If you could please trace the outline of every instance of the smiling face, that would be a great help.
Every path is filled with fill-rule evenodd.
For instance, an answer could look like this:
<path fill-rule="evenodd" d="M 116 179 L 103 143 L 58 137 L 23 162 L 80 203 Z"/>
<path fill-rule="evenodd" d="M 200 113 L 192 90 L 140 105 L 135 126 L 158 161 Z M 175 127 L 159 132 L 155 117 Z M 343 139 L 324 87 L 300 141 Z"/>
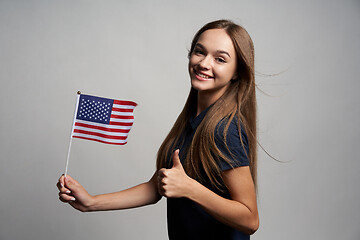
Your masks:
<path fill-rule="evenodd" d="M 231 79 L 236 78 L 236 68 L 237 64 L 236 57 L 236 53 L 231 39 L 224 29 L 210 29 L 202 33 L 190 55 L 189 66 L 189 71 L 192 87 L 197 90 L 198 90 L 199 94 L 204 93 L 210 94 L 212 98 L 217 98 L 213 100 L 216 100 L 222 95 L 230 84 Z"/>

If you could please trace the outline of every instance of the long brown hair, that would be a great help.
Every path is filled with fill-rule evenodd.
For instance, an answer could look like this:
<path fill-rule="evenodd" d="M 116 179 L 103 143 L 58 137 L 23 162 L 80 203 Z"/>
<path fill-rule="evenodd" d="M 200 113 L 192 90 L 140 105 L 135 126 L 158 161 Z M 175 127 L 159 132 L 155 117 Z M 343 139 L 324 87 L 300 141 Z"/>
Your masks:
<path fill-rule="evenodd" d="M 224 135 L 224 141 L 226 144 L 226 133 L 229 126 L 235 116 L 238 121 L 238 127 L 241 144 L 244 144 L 241 135 L 241 127 L 243 127 L 248 139 L 248 155 L 251 173 L 255 186 L 257 181 L 257 143 L 255 77 L 254 76 L 254 49 L 252 40 L 246 30 L 242 27 L 228 20 L 218 20 L 209 23 L 202 27 L 194 36 L 189 53 L 190 57 L 201 34 L 207 30 L 214 29 L 224 29 L 233 42 L 237 57 L 237 79 L 232 80 L 225 93 L 214 103 L 197 129 L 187 152 L 186 159 L 184 165 L 185 170 L 188 175 L 202 183 L 209 179 L 211 184 L 219 190 L 224 191 L 226 190 L 217 161 L 219 157 L 224 159 L 231 164 L 230 160 L 226 158 L 216 146 L 214 135 L 217 126 L 220 121 L 227 121 L 225 126 Z M 197 90 L 191 88 L 188 98 L 183 109 L 169 133 L 160 147 L 157 156 L 157 169 L 165 167 L 169 167 L 169 159 L 174 149 L 186 127 L 190 118 L 195 116 L 197 105 Z"/>

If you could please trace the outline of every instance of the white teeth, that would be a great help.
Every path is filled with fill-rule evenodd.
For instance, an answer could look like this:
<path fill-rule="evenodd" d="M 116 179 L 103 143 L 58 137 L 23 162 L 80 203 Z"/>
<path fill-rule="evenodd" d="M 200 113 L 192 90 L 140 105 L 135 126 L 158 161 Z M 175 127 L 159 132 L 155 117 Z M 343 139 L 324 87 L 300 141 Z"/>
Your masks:
<path fill-rule="evenodd" d="M 203 78 L 204 78 L 208 79 L 209 77 L 209 76 L 199 73 L 197 73 L 197 75 Z"/>

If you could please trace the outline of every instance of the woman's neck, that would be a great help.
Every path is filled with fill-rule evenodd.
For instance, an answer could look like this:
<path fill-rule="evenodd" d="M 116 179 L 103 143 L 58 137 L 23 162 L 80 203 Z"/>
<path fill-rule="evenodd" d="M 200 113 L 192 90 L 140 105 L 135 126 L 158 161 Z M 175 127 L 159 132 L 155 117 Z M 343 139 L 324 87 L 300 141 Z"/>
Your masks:
<path fill-rule="evenodd" d="M 223 93 L 216 92 L 215 95 L 213 92 L 203 91 L 198 91 L 197 102 L 197 111 L 196 116 L 197 116 L 207 108 L 211 105 L 215 103 L 222 95 Z"/>

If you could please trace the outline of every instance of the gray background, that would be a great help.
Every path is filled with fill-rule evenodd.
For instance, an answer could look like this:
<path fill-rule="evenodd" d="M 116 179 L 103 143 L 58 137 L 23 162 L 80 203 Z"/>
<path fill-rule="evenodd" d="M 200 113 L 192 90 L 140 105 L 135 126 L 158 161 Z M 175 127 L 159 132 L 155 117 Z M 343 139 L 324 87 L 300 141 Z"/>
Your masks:
<path fill-rule="evenodd" d="M 84 93 L 113 98 L 135 100 L 139 105 L 135 111 L 136 119 L 127 145 L 121 147 L 74 139 L 68 173 L 77 179 L 93 194 L 117 191 L 148 180 L 155 169 L 155 157 L 158 148 L 183 106 L 190 87 L 187 69 L 187 53 L 193 34 L 206 22 L 221 18 L 231 19 L 245 27 L 252 37 L 255 45 L 258 90 L 259 141 L 271 155 L 287 163 L 277 163 L 259 149 L 259 184 L 258 203 L 260 212 L 261 226 L 251 239 L 345 239 L 352 240 L 360 238 L 359 147 L 360 100 L 357 93 L 360 89 L 360 5 L 359 1 L 229 1 L 160 1 L 134 1 L 0 0 L 0 159 L 0 239 L 8 240 L 31 239 L 167 239 L 166 224 L 166 203 L 164 199 L 156 205 L 132 210 L 97 213 L 81 213 L 58 201 L 56 181 L 64 170 L 77 90 Z"/>

